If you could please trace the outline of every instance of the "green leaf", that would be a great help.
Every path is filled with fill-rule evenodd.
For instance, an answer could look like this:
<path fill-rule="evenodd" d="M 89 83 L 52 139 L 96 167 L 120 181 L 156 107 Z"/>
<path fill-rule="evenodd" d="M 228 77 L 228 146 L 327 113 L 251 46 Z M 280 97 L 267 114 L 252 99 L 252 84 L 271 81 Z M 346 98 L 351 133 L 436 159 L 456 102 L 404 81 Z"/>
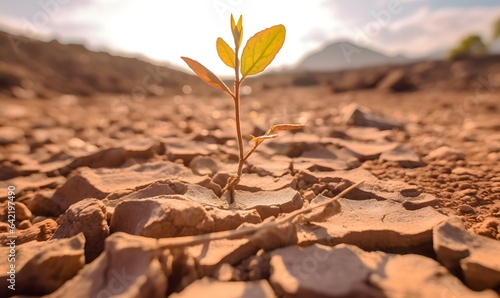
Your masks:
<path fill-rule="evenodd" d="M 243 78 L 249 75 L 253 75 L 262 72 L 272 61 L 281 48 L 285 40 L 286 30 L 283 25 L 278 25 L 271 27 L 257 33 L 249 39 L 243 51 L 241 59 L 241 73 Z"/>
<path fill-rule="evenodd" d="M 217 40 L 216 45 L 217 51 L 220 58 L 226 65 L 234 69 L 235 67 L 235 53 L 233 49 L 221 38 L 219 37 Z"/>
<path fill-rule="evenodd" d="M 234 97 L 232 93 L 222 80 L 218 77 L 212 72 L 204 66 L 195 60 L 185 57 L 181 57 L 186 63 L 203 81 L 212 86 L 225 92 Z"/>

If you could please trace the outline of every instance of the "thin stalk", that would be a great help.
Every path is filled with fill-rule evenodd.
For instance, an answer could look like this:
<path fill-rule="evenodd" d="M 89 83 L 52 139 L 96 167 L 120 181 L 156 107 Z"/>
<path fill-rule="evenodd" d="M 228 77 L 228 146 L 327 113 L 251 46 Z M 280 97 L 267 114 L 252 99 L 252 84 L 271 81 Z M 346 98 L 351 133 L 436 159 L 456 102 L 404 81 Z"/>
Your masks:
<path fill-rule="evenodd" d="M 238 145 L 239 153 L 239 163 L 237 173 L 237 178 L 241 177 L 244 160 L 244 155 L 243 140 L 241 131 L 240 116 L 240 96 L 239 92 L 240 86 L 240 82 L 237 80 L 235 83 L 234 101 L 235 103 L 235 113 L 236 129 Z"/>
<path fill-rule="evenodd" d="M 236 179 L 232 179 L 228 181 L 228 188 L 230 191 L 230 203 L 234 202 L 234 187 L 239 181 L 242 175 L 243 165 L 245 161 L 244 156 L 243 140 L 241 131 L 240 116 L 240 85 L 241 85 L 239 69 L 240 63 L 238 55 L 239 49 L 236 45 L 235 52 L 235 68 L 234 95 L 233 99 L 234 99 L 235 114 L 236 130 L 238 144 L 239 154 L 239 161 L 238 166 L 237 175 Z"/>

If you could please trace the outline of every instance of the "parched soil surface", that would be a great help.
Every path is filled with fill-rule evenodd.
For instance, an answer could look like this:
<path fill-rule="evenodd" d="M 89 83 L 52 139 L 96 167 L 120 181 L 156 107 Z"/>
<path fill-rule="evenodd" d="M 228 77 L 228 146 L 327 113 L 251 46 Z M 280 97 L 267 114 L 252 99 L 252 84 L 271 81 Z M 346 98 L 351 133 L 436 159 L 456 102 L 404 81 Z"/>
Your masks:
<path fill-rule="evenodd" d="M 348 196 L 353 202 L 342 201 L 342 212 L 357 210 L 354 215 L 386 207 L 384 202 L 402 203 L 405 208 L 385 214 L 382 220 L 391 217 L 393 228 L 406 223 L 397 216 L 410 210 L 435 212 L 428 221 L 443 222 L 440 214 L 461 219 L 469 233 L 500 241 L 500 85 L 460 91 L 434 89 L 406 92 L 391 92 L 377 89 L 332 93 L 331 87 L 320 84 L 307 87 L 272 87 L 254 91 L 242 98 L 242 128 L 247 150 L 251 147 L 250 135 L 261 135 L 274 123 L 306 123 L 306 128 L 296 132 L 281 132 L 279 138 L 266 141 L 248 161 L 239 190 L 242 200 L 232 207 L 218 197 L 227 175 L 236 172 L 237 160 L 232 100 L 223 96 L 185 94 L 165 97 L 150 97 L 136 101 L 130 97 L 103 95 L 90 98 L 63 96 L 52 99 L 23 99 L 3 98 L 0 122 L 0 184 L 3 190 L 14 184 L 19 209 L 26 207 L 15 223 L 19 249 L 37 241 L 73 239 L 61 256 L 67 256 L 77 244 L 77 232 L 85 233 L 84 255 L 88 264 L 67 262 L 76 269 L 51 286 L 38 285 L 15 294 L 64 296 L 73 287 L 84 289 L 82 293 L 99 293 L 85 286 L 85 277 L 96 284 L 99 274 L 117 265 L 115 260 L 130 261 L 137 275 L 122 292 L 128 297 L 142 297 L 134 291 L 148 289 L 150 297 L 160 297 L 186 289 L 183 297 L 190 297 L 215 280 L 223 283 L 220 289 L 244 297 L 242 289 L 222 282 L 248 282 L 241 287 L 249 292 L 248 297 L 264 297 L 296 295 L 300 297 L 339 297 L 345 294 L 372 297 L 402 297 L 409 293 L 397 287 L 397 279 L 389 279 L 391 272 L 368 281 L 366 272 L 350 272 L 362 279 L 349 279 L 346 292 L 324 292 L 320 274 L 303 279 L 296 277 L 299 293 L 279 278 L 285 274 L 296 275 L 286 264 L 305 257 L 300 247 L 344 257 L 348 249 L 362 260 L 373 257 L 374 251 L 396 254 L 416 253 L 427 260 L 437 260 L 450 269 L 432 250 L 432 226 L 417 239 L 406 242 L 404 234 L 384 249 L 385 233 L 379 242 L 366 242 L 345 236 L 345 243 L 365 249 L 363 253 L 352 247 L 336 248 L 338 237 L 328 229 L 343 223 L 329 222 L 330 226 L 318 224 L 329 236 L 320 235 L 307 224 L 298 226 L 298 239 L 282 242 L 257 252 L 239 247 L 234 250 L 221 244 L 220 260 L 213 264 L 191 251 L 179 259 L 175 249 L 158 257 L 143 239 L 114 239 L 124 232 L 154 239 L 197 235 L 236 229 L 241 222 L 246 226 L 257 225 L 313 204 L 315 200 L 331 198 L 359 180 L 369 179 L 366 186 Z M 498 289 L 499 284 L 469 281 L 466 273 L 450 270 L 460 285 L 452 289 L 436 281 L 438 292 L 421 292 L 426 294 L 461 293 L 473 297 L 480 294 L 462 289 L 462 282 L 474 290 Z M 360 123 L 352 109 L 377 117 L 379 123 Z M 135 257 L 120 249 L 120 245 L 128 245 L 141 252 L 145 261 L 132 261 Z M 84 217 L 98 222 L 96 231 L 89 231 L 77 223 Z M 270 200 L 252 206 L 252 193 L 259 193 Z M 161 223 L 180 223 L 168 231 L 151 223 L 155 218 Z M 160 198 L 164 189 L 169 199 L 181 194 L 178 205 L 169 203 Z M 49 262 L 41 265 L 30 277 L 41 275 L 51 266 Z M 372 229 L 375 224 L 367 220 L 366 227 L 359 225 L 357 233 Z M 282 251 L 276 248 L 291 244 L 299 251 Z M 218 213 L 243 209 L 247 212 L 222 216 Z M 7 243 L 8 225 L 3 225 L 2 243 Z M 193 281 L 208 276 L 214 280 L 194 285 Z M 6 210 L 7 194 L 2 190 L 2 209 Z M 18 287 L 24 281 L 23 272 L 18 271 Z M 168 271 L 167 277 L 158 280 L 155 274 Z M 315 263 L 314 272 L 326 269 Z M 154 282 L 137 282 L 141 276 Z M 493 298 L 495 291 L 480 293 Z M 411 271 L 407 264 L 397 270 Z M 171 211 L 172 218 L 160 217 Z M 308 285 L 312 277 L 320 281 Z M 217 222 L 223 217 L 227 226 Z M 30 265 L 23 260 L 18 267 Z M 364 200 L 355 201 L 359 193 Z M 6 224 L 6 211 L 1 214 Z M 266 282 L 249 284 L 253 280 Z"/>

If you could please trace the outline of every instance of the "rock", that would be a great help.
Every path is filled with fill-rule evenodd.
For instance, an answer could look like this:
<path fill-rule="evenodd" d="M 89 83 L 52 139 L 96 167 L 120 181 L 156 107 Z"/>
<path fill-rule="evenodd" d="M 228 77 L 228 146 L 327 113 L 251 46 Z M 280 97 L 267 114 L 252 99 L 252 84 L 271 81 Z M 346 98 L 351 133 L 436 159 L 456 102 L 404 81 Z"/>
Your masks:
<path fill-rule="evenodd" d="M 59 212 L 62 213 L 71 205 L 85 198 L 93 198 L 102 199 L 113 193 L 122 193 L 127 190 L 130 192 L 137 188 L 145 186 L 160 180 L 164 180 L 173 176 L 177 177 L 182 180 L 186 177 L 190 180 L 189 176 L 185 176 L 187 171 L 192 172 L 174 163 L 168 162 L 150 162 L 152 163 L 137 164 L 126 168 L 118 169 L 95 169 L 83 168 L 78 170 L 76 174 L 67 180 L 66 183 L 56 190 L 51 200 L 59 206 Z M 191 172 L 190 175 L 194 176 Z"/>
<path fill-rule="evenodd" d="M 293 159 L 293 170 L 296 171 L 308 170 L 313 171 L 322 171 L 345 170 L 352 169 L 359 166 L 359 160 L 352 154 L 348 151 L 344 149 L 337 150 L 333 152 L 325 148 L 321 148 L 303 152 L 301 156 Z"/>
<path fill-rule="evenodd" d="M 27 108 L 21 105 L 7 104 L 3 106 L 2 111 L 2 116 L 8 119 L 15 120 L 13 119 L 25 118 L 28 114 Z"/>
<path fill-rule="evenodd" d="M 22 230 L 16 230 L 16 243 L 17 245 L 29 242 L 34 240 L 39 241 L 45 241 L 51 238 L 57 228 L 57 223 L 52 219 L 46 219 L 37 223 L 26 229 Z M 0 236 L 0 242 L 4 245 L 9 242 L 8 236 L 12 234 L 8 233 L 2 233 Z"/>
<path fill-rule="evenodd" d="M 351 152 L 354 156 L 358 157 L 362 161 L 369 160 L 378 158 L 382 154 L 387 152 L 392 151 L 400 145 L 398 143 L 388 142 L 366 143 L 359 142 L 355 141 L 342 140 L 339 145 L 344 147 Z"/>
<path fill-rule="evenodd" d="M 218 208 L 226 208 L 228 203 L 224 200 L 216 196 L 213 191 L 205 187 L 197 185 L 191 184 L 185 184 L 186 189 L 183 195 L 186 199 L 195 202 L 199 203 L 205 206 L 210 206 Z"/>
<path fill-rule="evenodd" d="M 418 255 L 397 255 L 380 252 L 366 252 L 355 246 L 342 244 L 332 247 L 315 244 L 307 247 L 291 246 L 275 250 L 270 253 L 270 283 L 278 296 L 291 297 L 447 297 L 452 294 L 456 297 L 497 297 L 493 291 L 475 292 L 470 290 L 444 268 L 432 259 Z"/>
<path fill-rule="evenodd" d="M 451 148 L 447 146 L 442 146 L 430 152 L 425 158 L 433 160 L 438 159 L 463 159 L 465 155 L 461 152 L 455 149 Z"/>
<path fill-rule="evenodd" d="M 156 250 L 157 245 L 155 239 L 134 236 L 123 233 L 116 233 L 106 238 L 105 250 L 99 257 L 79 271 L 75 277 L 67 282 L 56 291 L 45 297 L 52 298 L 73 297 L 77 298 L 98 297 L 121 297 L 136 298 L 147 297 L 156 298 L 165 297 L 167 289 L 167 279 L 171 269 L 171 258 L 168 253 L 161 253 Z M 165 260 L 165 272 L 162 268 L 160 257 Z"/>
<path fill-rule="evenodd" d="M 256 210 L 226 210 L 215 208 L 208 210 L 208 213 L 212 218 L 214 222 L 214 231 L 220 231 L 231 230 L 235 229 L 241 225 L 245 223 L 256 224 L 262 222 L 261 218 L 259 214 Z"/>
<path fill-rule="evenodd" d="M 241 179 L 240 183 L 234 188 L 238 190 L 242 190 L 250 192 L 263 191 L 274 191 L 286 188 L 293 188 L 296 184 L 295 178 L 290 175 L 275 178 L 271 176 L 260 176 L 256 174 L 244 174 Z"/>
<path fill-rule="evenodd" d="M 24 131 L 21 129 L 16 127 L 6 126 L 2 126 L 4 127 L 0 127 L 0 145 L 7 145 L 16 143 L 20 143 L 24 141 Z"/>
<path fill-rule="evenodd" d="M 353 244 L 365 249 L 390 249 L 394 251 L 405 251 L 418 250 L 423 247 L 432 245 L 432 228 L 448 218 L 429 207 L 427 207 L 413 211 L 406 210 L 398 202 L 370 200 L 359 201 L 340 199 L 342 212 L 330 218 L 324 222 L 317 223 L 313 226 L 309 225 L 302 226 L 299 233 L 299 244 L 304 245 L 313 243 L 330 244 L 342 243 Z"/>
<path fill-rule="evenodd" d="M 33 215 L 38 216 L 50 216 L 53 214 L 57 214 L 59 209 L 58 205 L 51 200 L 51 198 L 56 190 L 50 189 L 45 189 L 34 192 L 31 192 L 18 199 L 20 202 L 24 203 L 27 207 L 32 213 Z"/>
<path fill-rule="evenodd" d="M 187 248 L 187 254 L 191 256 L 195 260 L 197 268 L 202 276 L 212 276 L 215 271 L 223 264 L 227 264 L 234 265 L 251 256 L 257 252 L 259 248 L 254 246 L 248 239 L 237 239 L 233 240 L 224 239 L 220 240 L 211 241 L 207 244 L 203 244 Z"/>
<path fill-rule="evenodd" d="M 314 149 L 321 146 L 320 139 L 317 135 L 311 134 L 307 134 L 303 132 L 299 132 L 292 134 L 280 134 L 280 137 L 272 140 L 272 142 L 266 142 L 257 150 L 264 151 L 268 148 L 272 150 L 267 150 L 269 155 L 284 155 L 292 158 L 300 156 L 303 152 Z"/>
<path fill-rule="evenodd" d="M 250 166 L 249 172 L 255 173 L 261 176 L 266 176 L 281 177 L 285 175 L 290 173 L 290 169 L 292 160 L 289 157 L 280 155 L 270 156 L 266 156 L 258 152 L 254 152 L 247 162 Z"/>
<path fill-rule="evenodd" d="M 438 225 L 434 229 L 434 249 L 441 263 L 453 272 L 462 271 L 466 283 L 471 289 L 480 290 L 491 288 L 497 288 L 500 284 L 500 259 L 492 256 L 496 256 L 500 250 L 500 242 L 468 232 L 459 218 L 452 218 Z"/>
<path fill-rule="evenodd" d="M 19 166 L 15 165 L 9 161 L 5 161 L 0 163 L 0 180 L 3 181 L 11 179 L 20 176 L 25 176 L 36 172 L 37 171 L 32 169 L 27 171 L 22 171 Z"/>
<path fill-rule="evenodd" d="M 179 298 L 202 297 L 213 297 L 242 298 L 252 298 L 256 297 L 263 298 L 271 298 L 276 297 L 270 285 L 266 280 L 262 280 L 246 282 L 241 281 L 231 282 L 224 282 L 215 280 L 211 278 L 206 277 L 192 283 L 181 292 L 172 294 L 169 298 Z"/>
<path fill-rule="evenodd" d="M 202 175 L 207 175 L 211 177 L 217 173 L 218 171 L 218 167 L 216 163 L 212 158 L 205 156 L 195 156 L 191 161 L 189 165 L 189 166 L 192 170 L 194 174 L 204 176 Z"/>
<path fill-rule="evenodd" d="M 370 276 L 370 283 L 379 288 L 389 297 L 465 297 L 474 298 L 478 297 L 485 298 L 491 298 L 498 296 L 491 290 L 480 292 L 473 291 L 468 288 L 457 278 L 449 273 L 446 269 L 437 262 L 432 259 L 419 255 L 410 254 L 404 255 L 399 255 L 387 254 L 383 261 L 379 264 L 379 268 L 374 274 Z"/>
<path fill-rule="evenodd" d="M 47 177 L 45 174 L 38 173 L 23 177 L 18 177 L 5 181 L 0 182 L 0 187 L 7 189 L 6 188 L 10 185 L 14 185 L 16 188 L 15 192 L 17 197 L 21 196 L 27 192 L 42 189 L 48 188 L 53 189 L 64 183 L 66 179 L 63 177 Z M 1 196 L 5 195 L 6 199 L 6 192 Z"/>
<path fill-rule="evenodd" d="M 376 289 L 369 286 L 367 283 L 370 272 L 370 268 L 363 263 L 359 256 L 348 247 L 332 248 L 320 245 L 312 245 L 305 248 L 294 246 L 278 249 L 270 253 L 271 258 L 270 263 L 271 274 L 270 279 L 271 286 L 275 289 L 279 296 L 292 297 L 383 297 L 382 293 Z"/>
<path fill-rule="evenodd" d="M 373 127 L 377 128 L 381 130 L 390 130 L 394 128 L 400 129 L 404 129 L 404 124 L 393 121 L 385 118 L 385 117 L 377 115 L 367 108 L 359 105 L 355 103 L 351 103 L 343 108 L 341 111 L 342 118 L 342 122 L 346 124 L 352 125 L 369 127 Z"/>
<path fill-rule="evenodd" d="M 362 75 L 355 73 L 346 73 L 338 80 L 331 82 L 331 91 L 335 93 L 339 93 L 353 90 L 357 90 L 370 89 L 374 88 L 383 77 L 384 72 L 369 72 Z"/>
<path fill-rule="evenodd" d="M 418 167 L 423 165 L 423 162 L 415 151 L 403 145 L 400 145 L 392 150 L 383 152 L 380 156 L 380 161 L 391 161 L 396 162 L 402 167 L 409 168 L 413 168 Z"/>
<path fill-rule="evenodd" d="M 157 197 L 137 200 L 131 199 L 120 202 L 115 208 L 114 213 L 111 219 L 110 228 L 112 233 L 120 231 L 135 235 L 156 238 L 187 236 L 202 234 L 214 231 L 214 220 L 200 204 L 188 201 L 181 198 L 174 198 L 166 196 L 159 196 Z"/>
<path fill-rule="evenodd" d="M 479 171 L 473 170 L 462 167 L 458 167 L 453 169 L 452 168 L 452 173 L 458 175 L 467 175 L 476 176 L 480 176 L 483 174 Z"/>
<path fill-rule="evenodd" d="M 289 222 L 275 227 L 261 229 L 251 236 L 247 237 L 250 241 L 255 247 L 264 251 L 270 251 L 277 248 L 288 246 L 293 244 L 294 245 L 298 243 L 297 232 L 297 226 L 294 224 Z M 275 219 L 271 217 L 264 220 L 262 224 L 257 225 L 257 228 L 262 226 L 274 220 Z M 249 226 L 256 226 L 252 224 L 247 224 L 240 227 L 243 228 Z"/>
<path fill-rule="evenodd" d="M 186 190 L 183 195 L 187 199 L 191 201 L 199 203 L 203 205 L 215 207 L 220 208 L 228 206 L 226 202 L 217 196 L 215 194 L 212 190 L 202 186 L 194 184 L 185 184 Z"/>
<path fill-rule="evenodd" d="M 477 224 L 472 227 L 472 230 L 479 235 L 485 236 L 494 239 L 500 240 L 500 221 L 498 218 L 488 217 L 490 218 L 486 218 L 483 222 Z"/>
<path fill-rule="evenodd" d="M 155 155 L 155 153 L 163 151 L 162 145 L 159 143 L 150 139 L 139 137 L 140 138 L 127 139 L 114 144 L 115 147 L 103 149 L 96 152 L 89 152 L 85 151 L 83 155 L 78 156 L 62 166 L 57 166 L 57 162 L 53 170 L 56 170 L 65 175 L 69 174 L 73 170 L 80 167 L 100 168 L 107 167 L 117 167 L 123 164 L 128 159 L 147 159 Z M 44 171 L 50 171 L 50 168 L 46 167 Z"/>
<path fill-rule="evenodd" d="M 282 213 L 289 213 L 295 210 L 300 209 L 303 205 L 303 200 L 298 192 L 291 188 L 288 187 L 283 189 L 275 191 L 268 191 L 250 192 L 235 190 L 235 202 L 238 209 L 249 210 L 253 209 L 257 211 L 262 219 L 272 216 L 276 217 Z M 227 192 L 223 197 L 224 199 L 230 194 Z"/>
<path fill-rule="evenodd" d="M 109 228 L 106 219 L 106 209 L 104 203 L 96 199 L 85 199 L 70 206 L 59 220 L 59 226 L 53 235 L 51 239 L 69 238 L 80 233 L 84 234 L 86 240 L 85 247 L 85 257 L 86 263 L 93 261 L 104 250 L 104 240 L 109 234 Z"/>
<path fill-rule="evenodd" d="M 27 219 L 22 221 L 16 226 L 20 229 L 26 229 L 32 226 L 31 222 Z"/>
<path fill-rule="evenodd" d="M 123 200 L 132 199 L 142 199 L 155 197 L 165 195 L 174 195 L 174 197 L 196 202 L 204 205 L 216 207 L 227 207 L 227 203 L 216 196 L 211 190 L 199 185 L 185 183 L 176 179 L 158 181 L 151 184 L 146 187 L 117 198 L 111 198 L 107 203 L 108 210 L 112 213 L 115 206 Z"/>
<path fill-rule="evenodd" d="M 460 212 L 465 213 L 474 213 L 474 209 L 469 205 L 465 204 L 462 204 L 458 206 L 458 207 L 460 211 Z"/>
<path fill-rule="evenodd" d="M 84 254 L 84 247 L 85 239 L 82 233 L 68 239 L 60 239 L 40 242 L 34 241 L 20 245 L 16 242 L 15 267 L 15 295 L 28 295 L 39 296 L 48 294 L 56 290 L 67 281 L 74 277 L 77 273 L 84 265 L 85 261 Z M 7 279 L 7 269 L 1 273 L 0 280 L 0 296 L 5 297 L 9 297 L 14 292 L 7 288 L 8 284 Z M 0 247 L 0 254 L 6 257 L 1 260 L 2 268 L 8 268 L 7 257 L 10 247 Z"/>
<path fill-rule="evenodd" d="M 109 200 L 106 205 L 115 207 L 120 201 L 130 199 L 142 199 L 154 197 L 162 195 L 166 195 L 183 194 L 187 191 L 187 185 L 179 181 L 173 180 L 167 180 L 163 181 L 157 181 L 150 184 L 145 187 L 118 198 Z"/>
<path fill-rule="evenodd" d="M 368 171 L 362 168 L 355 169 L 346 171 L 318 172 L 303 171 L 298 174 L 298 183 L 325 185 L 325 187 L 333 191 L 339 192 L 351 185 L 363 181 L 363 183 L 344 196 L 347 198 L 357 200 L 375 199 L 382 200 L 390 200 L 402 203 L 408 202 L 407 206 L 414 209 L 418 206 L 427 206 L 432 204 L 434 199 L 429 195 L 421 193 L 415 186 L 399 181 L 389 180 L 385 181 L 379 180 Z M 346 185 L 340 190 L 335 189 L 336 185 Z"/>
<path fill-rule="evenodd" d="M 380 141 L 385 140 L 393 133 L 389 130 L 380 130 L 375 127 L 348 127 L 345 131 L 346 135 L 353 140 L 362 141 Z"/>
<path fill-rule="evenodd" d="M 32 214 L 30 210 L 24 204 L 20 202 L 16 202 L 15 204 L 16 220 L 21 221 L 26 220 L 31 218 Z"/>
<path fill-rule="evenodd" d="M 169 158 L 169 160 L 174 161 L 178 159 L 183 160 L 184 164 L 187 165 L 197 156 L 207 156 L 211 154 L 218 146 L 212 147 L 205 142 L 196 141 L 188 140 L 184 138 L 179 138 L 172 137 L 168 138 L 163 138 L 159 140 L 166 146 L 166 153 Z"/>
<path fill-rule="evenodd" d="M 15 210 L 15 218 L 16 222 L 20 222 L 24 220 L 30 219 L 32 215 L 31 211 L 22 203 L 18 201 L 14 202 L 14 205 L 10 205 L 7 203 L 11 201 L 5 201 L 1 203 L 0 204 L 0 220 L 3 221 L 7 221 L 8 217 L 8 211 L 9 206 L 14 206 Z"/>
<path fill-rule="evenodd" d="M 415 210 L 430 206 L 434 206 L 438 203 L 438 199 L 433 195 L 424 193 L 416 197 L 403 199 L 405 200 L 401 203 L 403 203 L 403 207 L 408 210 Z"/>
<path fill-rule="evenodd" d="M 415 90 L 415 86 L 409 79 L 405 70 L 397 69 L 390 72 L 383 78 L 381 80 L 377 85 L 377 89 L 382 90 L 386 90 L 396 92 L 404 92 L 411 91 Z"/>

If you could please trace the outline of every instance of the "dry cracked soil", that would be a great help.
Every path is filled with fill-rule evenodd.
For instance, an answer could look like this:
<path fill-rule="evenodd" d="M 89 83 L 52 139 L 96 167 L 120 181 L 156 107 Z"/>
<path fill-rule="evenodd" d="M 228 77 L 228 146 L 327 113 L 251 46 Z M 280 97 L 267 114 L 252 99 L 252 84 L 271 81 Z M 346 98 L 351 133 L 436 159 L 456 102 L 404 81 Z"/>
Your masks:
<path fill-rule="evenodd" d="M 328 84 L 303 83 L 272 85 L 254 81 L 252 91 L 242 97 L 242 128 L 247 150 L 251 145 L 249 136 L 263 134 L 272 123 L 307 123 L 301 131 L 280 133 L 280 137 L 266 142 L 245 163 L 244 175 L 235 192 L 235 204 L 229 205 L 221 191 L 230 175 L 237 170 L 237 154 L 232 101 L 222 95 L 182 93 L 142 100 L 103 94 L 87 98 L 69 95 L 43 99 L 3 97 L 0 122 L 0 233 L 1 251 L 0 296 L 5 297 L 238 297 L 499 297 L 500 283 L 500 82 L 491 79 L 488 86 L 464 89 L 429 88 L 404 92 L 376 89 L 339 91 Z M 8 256 L 13 238 L 15 243 L 15 291 L 9 290 Z M 10 227 L 7 188 L 15 187 L 15 222 Z"/>

